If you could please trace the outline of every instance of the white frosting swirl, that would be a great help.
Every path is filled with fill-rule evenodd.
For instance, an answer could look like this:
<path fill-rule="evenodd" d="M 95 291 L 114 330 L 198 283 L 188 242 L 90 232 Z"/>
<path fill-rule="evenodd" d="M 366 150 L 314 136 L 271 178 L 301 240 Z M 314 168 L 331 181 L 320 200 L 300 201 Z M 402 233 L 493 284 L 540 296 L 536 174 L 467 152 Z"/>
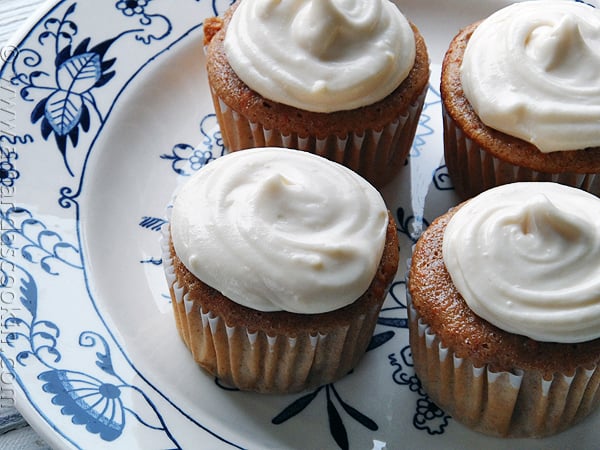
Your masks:
<path fill-rule="evenodd" d="M 493 14 L 479 25 L 468 42 L 461 69 L 461 78 L 465 95 L 482 121 L 490 127 L 529 142 L 545 153 L 563 150 L 574 150 L 600 146 L 600 85 L 598 78 L 600 71 L 600 11 L 587 5 L 569 0 L 518 2 Z"/>
<path fill-rule="evenodd" d="M 387 0 L 243 0 L 238 6 L 227 29 L 225 40 L 225 50 L 229 63 L 242 81 L 264 97 L 288 105 L 313 112 L 329 112 L 352 109 L 371 104 L 386 97 L 406 78 L 413 65 L 416 52 L 414 34 L 409 23 L 395 5 Z"/>
<path fill-rule="evenodd" d="M 263 148 L 234 152 L 212 162 L 198 172 L 185 184 L 177 195 L 172 209 L 171 234 L 177 256 L 196 277 L 237 303 L 260 311 L 285 311 L 310 314 L 334 310 L 352 303 L 368 289 L 382 257 L 388 221 L 386 205 L 377 190 L 354 172 L 338 164 L 306 152 L 279 148 Z"/>
<path fill-rule="evenodd" d="M 445 231 L 443 245 L 443 259 L 453 282 L 469 306 L 476 314 L 502 329 L 540 341 L 570 343 L 587 341 L 600 337 L 600 199 L 584 191 L 554 183 L 531 182 L 510 184 L 489 190 L 470 200 L 452 217 Z"/>

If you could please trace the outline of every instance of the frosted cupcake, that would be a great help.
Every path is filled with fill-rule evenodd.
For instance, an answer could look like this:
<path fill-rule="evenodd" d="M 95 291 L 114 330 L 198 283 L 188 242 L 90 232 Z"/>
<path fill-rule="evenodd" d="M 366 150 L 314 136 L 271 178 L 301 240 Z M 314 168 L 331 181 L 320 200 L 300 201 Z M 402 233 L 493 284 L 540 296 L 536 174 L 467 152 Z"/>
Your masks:
<path fill-rule="evenodd" d="M 208 79 L 218 120 L 226 147 L 231 151 L 253 147 L 272 146 L 305 150 L 338 162 L 356 171 L 377 187 L 391 180 L 405 162 L 413 140 L 427 89 L 429 74 L 429 61 L 425 42 L 415 26 L 411 25 L 394 4 L 387 0 L 358 0 L 351 2 L 337 2 L 330 0 L 255 0 L 236 2 L 224 16 L 222 22 L 211 20 L 205 28 Z"/>
<path fill-rule="evenodd" d="M 369 344 L 380 309 L 397 269 L 398 245 L 395 224 L 377 190 L 354 172 L 338 164 L 305 152 L 278 148 L 262 148 L 232 153 L 213 161 L 190 179 L 178 192 L 171 211 L 170 224 L 163 241 L 164 263 L 178 330 L 197 363 L 225 383 L 246 390 L 277 393 L 293 392 L 335 381 L 355 367 Z"/>
<path fill-rule="evenodd" d="M 565 430 L 584 418 L 598 406 L 600 375 L 600 225 L 600 199 L 583 191 L 555 183 L 528 182 L 508 184 L 486 191 L 436 219 L 423 234 L 415 246 L 408 283 L 410 340 L 416 373 L 430 397 L 457 420 L 478 431 L 497 436 L 520 437 L 543 437 Z"/>
<path fill-rule="evenodd" d="M 465 198 L 473 196 L 491 187 L 515 181 L 554 181 L 600 195 L 600 84 L 597 77 L 600 72 L 600 11 L 580 2 L 556 0 L 552 1 L 531 1 L 513 4 L 493 14 L 482 22 L 471 25 L 461 30 L 451 43 L 443 63 L 441 85 L 443 104 L 445 159 L 448 170 L 458 193 Z"/>

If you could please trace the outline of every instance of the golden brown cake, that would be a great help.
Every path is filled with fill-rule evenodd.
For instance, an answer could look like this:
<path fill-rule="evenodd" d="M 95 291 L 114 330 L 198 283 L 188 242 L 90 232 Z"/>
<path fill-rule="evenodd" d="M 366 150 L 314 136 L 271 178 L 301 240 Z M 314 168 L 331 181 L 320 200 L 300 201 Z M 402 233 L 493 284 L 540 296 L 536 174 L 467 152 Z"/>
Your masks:
<path fill-rule="evenodd" d="M 178 193 L 173 210 L 171 223 L 163 239 L 163 262 L 171 296 L 177 329 L 196 362 L 208 372 L 227 384 L 241 389 L 269 393 L 290 393 L 332 382 L 344 376 L 356 366 L 369 344 L 380 310 L 397 270 L 399 250 L 395 224 L 381 200 L 383 217 L 368 218 L 374 211 L 360 194 L 338 201 L 335 187 L 322 196 L 321 181 L 334 180 L 348 189 L 359 177 L 348 169 L 314 155 L 294 150 L 263 148 L 230 154 L 211 163 L 198 172 L 196 179 L 207 189 L 206 194 L 185 195 L 195 208 L 206 198 L 211 197 L 205 206 L 198 206 L 201 224 L 193 218 L 194 212 L 179 204 L 182 194 Z M 337 242 L 319 242 L 341 227 L 347 219 L 372 224 L 379 231 L 377 236 L 362 242 L 352 237 L 345 243 L 342 235 Z M 381 254 L 372 263 L 373 275 L 363 279 L 372 266 L 360 257 L 354 266 L 354 255 L 365 249 L 369 255 L 381 242 Z M 178 226 L 176 236 L 198 233 L 206 244 L 196 245 L 193 239 L 183 238 L 182 253 L 177 253 L 173 237 L 173 226 Z M 315 202 L 330 200 L 340 204 L 362 203 L 361 214 L 344 206 L 337 212 L 335 203 L 315 209 Z M 202 280 L 190 271 L 199 268 L 204 271 L 213 269 L 220 281 L 216 281 L 208 275 Z M 212 230 L 211 220 L 224 208 L 227 218 L 219 217 L 216 230 Z M 333 166 L 333 172 L 321 173 L 321 162 L 311 163 L 312 158 Z M 223 188 L 227 193 L 225 202 L 214 207 Z M 355 288 L 354 284 L 358 278 L 366 280 L 365 288 Z M 250 220 L 243 208 L 250 203 L 254 211 Z M 226 223 L 233 215 L 242 217 L 241 222 Z M 351 291 L 348 299 L 338 304 L 338 297 L 344 296 Z M 354 272 L 346 285 L 344 273 Z M 271 297 L 282 301 L 271 308 Z M 353 237 L 357 226 L 344 232 Z M 232 263 L 219 259 L 232 255 Z M 371 195 L 380 196 L 371 185 Z M 273 221 L 263 229 L 264 220 Z M 289 161 L 280 161 L 286 155 L 291 156 Z M 307 217 L 307 225 L 297 224 Z M 354 182 L 345 184 L 346 175 Z M 295 197 L 293 204 L 288 201 L 290 195 Z M 237 204 L 236 195 L 244 195 Z M 260 198 L 266 191 L 268 199 Z M 235 230 L 244 228 L 239 236 Z M 220 241 L 223 233 L 229 236 Z"/>
<path fill-rule="evenodd" d="M 434 220 L 417 242 L 412 258 L 408 283 L 410 340 L 415 370 L 428 394 L 436 404 L 458 421 L 479 432 L 502 437 L 543 437 L 565 430 L 584 418 L 598 406 L 600 378 L 600 339 L 569 343 L 542 341 L 504 330 L 475 314 L 458 290 L 444 262 L 443 253 L 444 234 L 450 220 L 468 201 Z"/>
<path fill-rule="evenodd" d="M 529 142 L 484 124 L 465 95 L 461 79 L 461 67 L 467 44 L 480 22 L 464 27 L 452 41 L 443 61 L 441 84 L 444 130 L 444 156 L 448 171 L 457 192 L 463 198 L 469 198 L 492 187 L 516 181 L 552 181 L 582 189 L 600 196 L 600 147 L 573 148 L 545 153 Z M 570 81 L 565 81 L 565 90 L 572 85 L 577 83 Z M 519 111 L 515 110 L 509 114 L 518 115 Z M 514 62 L 519 65 L 525 62 Z M 527 99 L 523 102 L 535 101 Z"/>
<path fill-rule="evenodd" d="M 209 42 L 206 48 L 208 78 L 217 117 L 227 149 L 233 151 L 254 147 L 269 146 L 293 148 L 311 152 L 343 164 L 356 171 L 377 187 L 384 185 L 391 180 L 405 163 L 412 144 L 427 90 L 429 75 L 429 60 L 425 43 L 417 28 L 412 24 L 416 46 L 416 56 L 414 66 L 405 79 L 390 95 L 367 106 L 332 112 L 314 112 L 277 102 L 263 96 L 248 87 L 238 76 L 229 63 L 224 48 L 224 41 L 231 17 L 239 3 L 233 5 L 223 17 L 220 31 L 215 33 L 214 20 L 208 30 L 206 38 Z"/>
<path fill-rule="evenodd" d="M 351 305 L 328 313 L 305 315 L 286 312 L 262 312 L 236 304 L 192 275 L 175 255 L 171 242 L 169 246 L 174 278 L 170 291 L 177 327 L 181 336 L 199 365 L 225 383 L 240 389 L 269 393 L 288 393 L 295 392 L 335 381 L 346 375 L 358 364 L 370 341 L 378 315 L 390 285 L 396 273 L 398 262 L 398 244 L 395 226 L 392 219 L 389 224 L 385 249 L 376 277 L 367 291 Z"/>

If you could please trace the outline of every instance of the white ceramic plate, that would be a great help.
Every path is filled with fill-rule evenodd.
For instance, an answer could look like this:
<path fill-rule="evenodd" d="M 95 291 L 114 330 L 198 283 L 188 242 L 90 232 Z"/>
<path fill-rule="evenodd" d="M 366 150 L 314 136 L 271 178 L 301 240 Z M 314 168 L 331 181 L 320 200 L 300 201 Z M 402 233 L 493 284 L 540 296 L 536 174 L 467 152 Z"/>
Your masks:
<path fill-rule="evenodd" d="M 69 0 L 49 3 L 5 51 L 0 83 L 0 228 L 2 399 L 16 395 L 16 405 L 38 432 L 56 448 L 321 448 L 506 448 L 506 441 L 485 437 L 466 430 L 431 403 L 413 373 L 407 337 L 403 273 L 399 273 L 382 312 L 372 346 L 358 368 L 342 380 L 314 391 L 288 396 L 265 396 L 228 390 L 196 367 L 176 333 L 160 264 L 158 239 L 165 207 L 176 185 L 224 151 L 208 94 L 202 47 L 202 21 L 207 17 L 224 11 L 230 2 L 213 0 L 143 0 L 81 1 Z M 409 257 L 412 244 L 426 224 L 457 202 L 443 166 L 440 109 L 437 82 L 442 53 L 459 27 L 485 16 L 505 3 L 499 0 L 403 0 L 400 7 L 421 28 L 430 49 L 433 70 L 432 83 L 409 161 L 397 180 L 383 194 L 397 219 L 403 260 Z M 510 448 L 593 448 L 600 440 L 597 414 L 570 431 L 543 441 L 511 440 Z"/>

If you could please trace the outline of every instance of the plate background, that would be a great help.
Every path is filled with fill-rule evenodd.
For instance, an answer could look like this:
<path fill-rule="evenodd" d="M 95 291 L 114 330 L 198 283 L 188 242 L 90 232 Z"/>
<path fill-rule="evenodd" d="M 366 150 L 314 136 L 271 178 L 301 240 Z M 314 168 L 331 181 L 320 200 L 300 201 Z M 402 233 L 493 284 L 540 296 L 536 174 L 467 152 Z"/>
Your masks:
<path fill-rule="evenodd" d="M 506 448 L 506 441 L 476 435 L 450 419 L 426 398 L 412 372 L 405 321 L 404 272 L 400 270 L 376 329 L 376 344 L 353 373 L 320 391 L 289 396 L 267 396 L 226 390 L 195 366 L 174 329 L 161 267 L 158 239 L 166 205 L 177 186 L 202 165 L 223 153 L 205 78 L 200 28 L 203 18 L 225 10 L 229 1 L 139 0 L 135 9 L 123 1 L 95 2 L 90 0 L 48 2 L 46 15 L 35 21 L 14 42 L 18 48 L 1 69 L 1 100 L 15 109 L 0 112 L 2 128 L 0 168 L 0 266 L 5 284 L 0 287 L 2 306 L 2 367 L 18 394 L 17 407 L 52 446 L 63 448 L 198 448 L 340 448 L 346 435 L 349 448 L 431 448 L 499 448 Z M 402 260 L 409 258 L 410 249 L 423 227 L 457 201 L 443 167 L 438 83 L 439 65 L 446 46 L 459 27 L 483 17 L 508 2 L 460 0 L 400 1 L 400 8 L 424 33 L 432 61 L 432 81 L 409 161 L 397 179 L 382 191 L 398 222 Z M 597 415 L 558 437 L 541 441 L 510 440 L 511 448 L 592 448 L 598 442 Z M 60 119 L 38 105 L 47 98 L 65 101 Z M 273 420 L 287 411 L 286 420 L 276 425 Z M 305 407 L 293 415 L 289 405 L 301 405 Z M 71 42 L 70 54 L 56 57 Z M 88 106 L 89 121 L 81 105 Z"/>

